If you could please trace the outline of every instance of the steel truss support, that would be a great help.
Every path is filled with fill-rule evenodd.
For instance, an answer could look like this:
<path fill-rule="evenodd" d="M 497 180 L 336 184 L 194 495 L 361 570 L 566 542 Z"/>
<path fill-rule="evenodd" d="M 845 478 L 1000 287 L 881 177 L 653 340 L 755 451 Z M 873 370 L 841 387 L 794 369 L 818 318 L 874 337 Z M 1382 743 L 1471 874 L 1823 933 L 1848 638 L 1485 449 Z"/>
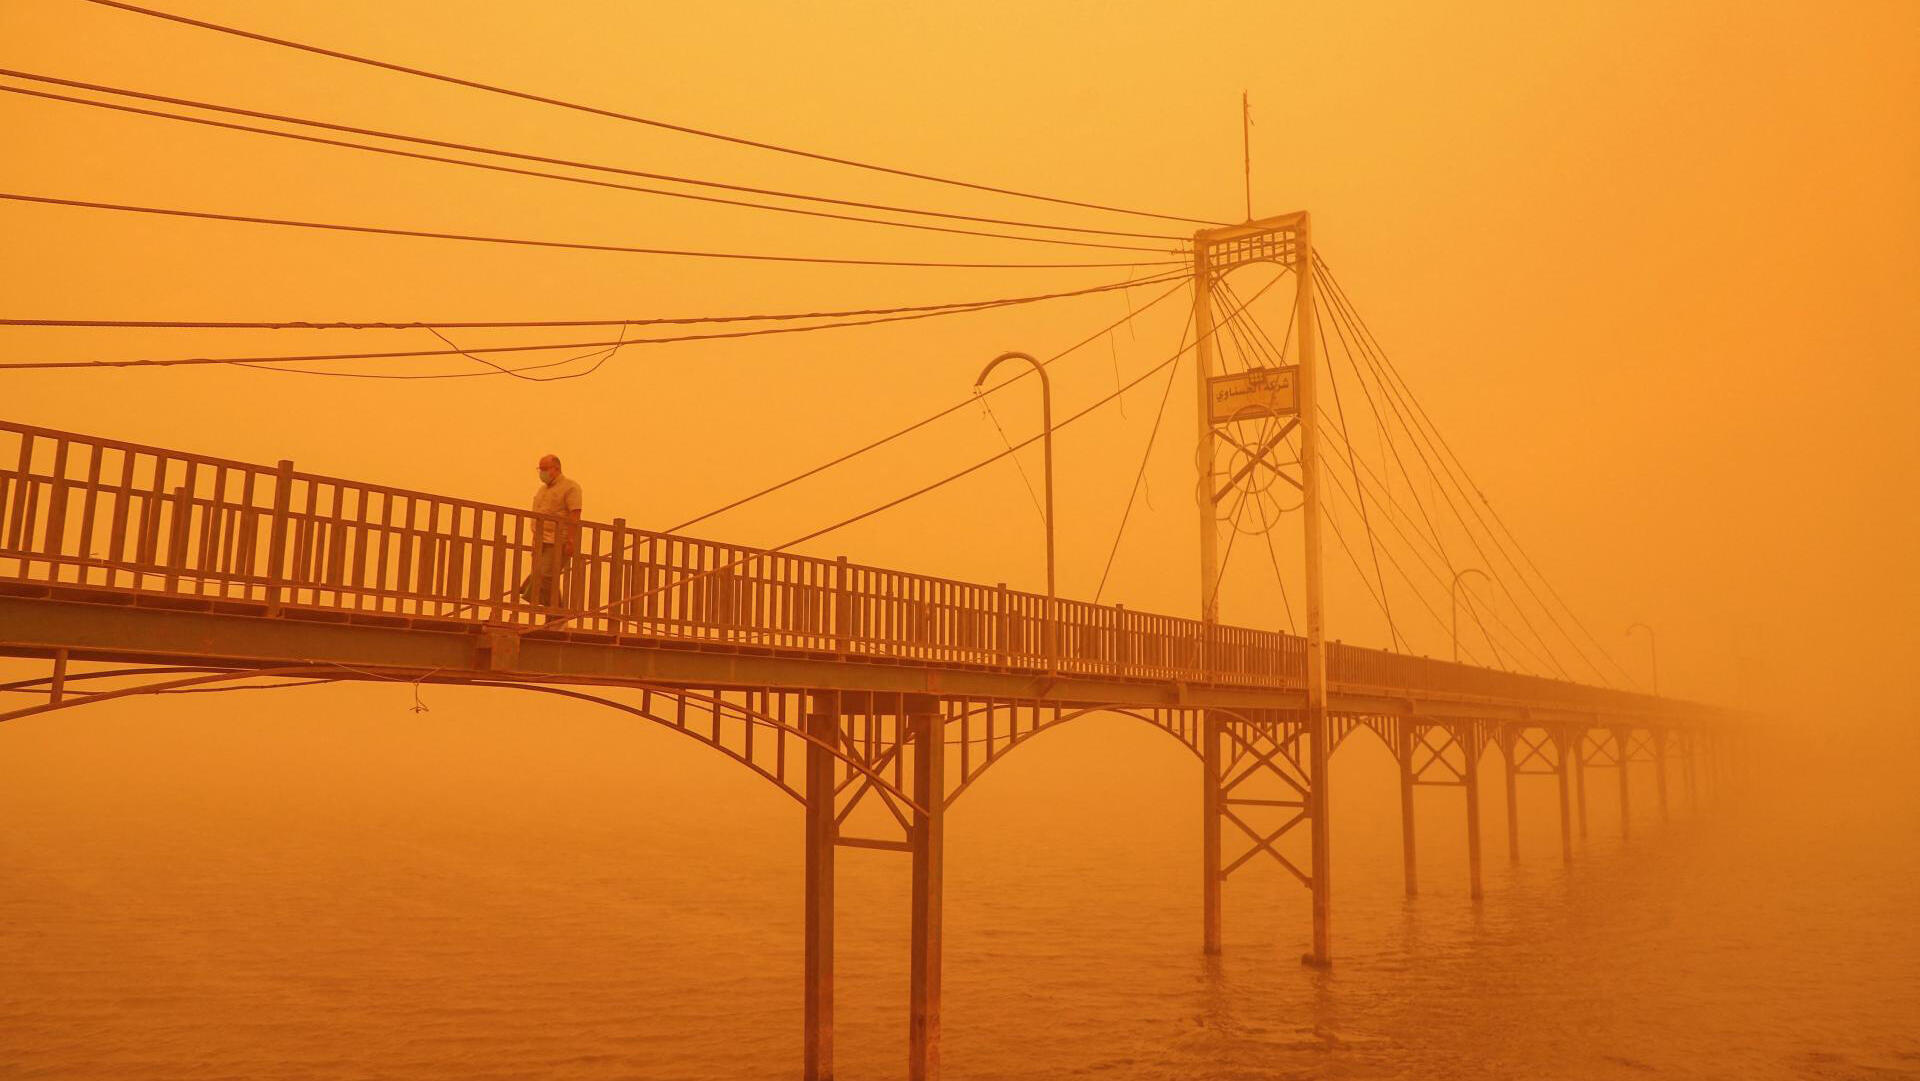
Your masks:
<path fill-rule="evenodd" d="M 1316 890 L 1316 874 L 1325 875 L 1325 842 L 1313 827 L 1316 814 L 1323 814 L 1323 804 L 1314 798 L 1316 767 L 1322 769 L 1330 747 L 1297 712 L 1277 711 L 1248 712 L 1209 710 L 1203 740 L 1203 949 L 1208 953 L 1219 953 L 1223 882 L 1259 856 L 1269 857 L 1307 888 L 1315 902 L 1324 899 L 1324 890 Z M 1323 906 L 1314 908 L 1313 949 L 1301 958 L 1308 964 L 1325 964 L 1326 916 Z M 1305 824 L 1310 839 L 1306 865 L 1280 848 L 1281 839 Z M 1223 833 L 1235 838 L 1234 855 L 1226 859 Z"/>
<path fill-rule="evenodd" d="M 806 767 L 805 892 L 805 943 L 803 1005 L 803 1081 L 829 1081 L 833 1076 L 834 865 L 836 848 L 849 847 L 908 853 L 911 861 L 908 1038 L 907 1077 L 912 1081 L 934 1081 L 939 1074 L 946 737 L 939 700 L 926 695 L 813 693 L 805 720 L 808 733 L 826 739 L 840 754 L 809 741 Z M 895 837 L 854 834 L 848 820 L 861 805 L 878 806 L 884 813 L 870 816 Z M 888 774 L 909 778 L 905 802 L 874 778 Z"/>
<path fill-rule="evenodd" d="M 1409 896 L 1415 893 L 1412 796 L 1414 786 L 1459 787 L 1465 798 L 1470 894 L 1477 901 L 1483 896 L 1480 827 L 1479 764 L 1487 733 L 1481 721 L 1468 720 L 1427 722 L 1402 717 L 1395 751 L 1401 760 L 1403 853 Z"/>
<path fill-rule="evenodd" d="M 1557 779 L 1563 860 L 1570 861 L 1572 856 L 1571 751 L 1579 734 L 1559 728 L 1547 728 L 1530 723 L 1504 724 L 1498 736 L 1505 756 L 1506 793 L 1508 812 L 1508 835 L 1510 859 L 1517 862 L 1519 858 L 1519 834 L 1517 796 L 1517 779 L 1522 776 L 1549 776 Z"/>

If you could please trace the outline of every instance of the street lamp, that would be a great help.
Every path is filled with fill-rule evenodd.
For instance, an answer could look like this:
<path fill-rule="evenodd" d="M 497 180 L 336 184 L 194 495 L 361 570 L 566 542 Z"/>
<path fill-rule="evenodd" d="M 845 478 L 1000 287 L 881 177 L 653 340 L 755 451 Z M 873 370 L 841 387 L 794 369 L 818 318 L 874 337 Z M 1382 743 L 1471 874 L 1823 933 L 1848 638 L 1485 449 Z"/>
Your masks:
<path fill-rule="evenodd" d="M 1649 649 L 1652 677 L 1652 688 L 1655 695 L 1659 694 L 1657 647 L 1654 630 L 1646 624 L 1637 622 L 1629 627 L 1625 633 L 1630 637 L 1634 630 L 1644 630 L 1647 634 L 1649 641 Z"/>
<path fill-rule="evenodd" d="M 1470 574 L 1479 574 L 1483 580 L 1488 580 L 1485 572 L 1477 568 L 1470 567 L 1459 570 L 1454 576 L 1450 590 L 1452 605 L 1452 623 L 1453 659 L 1455 663 L 1459 662 L 1458 618 L 1459 596 L 1459 585 L 1464 576 Z"/>
<path fill-rule="evenodd" d="M 1050 381 L 1044 365 L 1031 355 L 1023 352 L 1009 351 L 1001 354 L 988 363 L 977 378 L 974 389 L 977 394 L 995 368 L 1008 359 L 1020 359 L 1030 364 L 1039 377 L 1042 392 L 1045 487 L 1045 528 L 1047 601 L 1043 625 L 1044 645 L 1050 675 L 1057 673 L 1057 613 L 1055 559 L 1053 482 L 1053 454 Z"/>

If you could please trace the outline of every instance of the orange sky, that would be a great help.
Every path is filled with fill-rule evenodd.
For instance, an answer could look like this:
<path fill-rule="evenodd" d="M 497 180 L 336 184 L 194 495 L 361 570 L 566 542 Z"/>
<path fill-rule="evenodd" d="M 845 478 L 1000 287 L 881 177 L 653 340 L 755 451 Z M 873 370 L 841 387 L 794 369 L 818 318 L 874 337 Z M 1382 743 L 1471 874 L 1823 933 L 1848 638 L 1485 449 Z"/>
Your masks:
<path fill-rule="evenodd" d="M 580 101 L 946 175 L 1200 216 L 1241 216 L 1239 92 L 1254 100 L 1254 211 L 1312 210 L 1317 243 L 1485 491 L 1596 635 L 1638 675 L 1645 642 L 1621 637 L 1634 620 L 1659 628 L 1663 690 L 1725 701 L 1910 717 L 1920 518 L 1914 509 L 1920 221 L 1920 15 L 1912 4 L 1320 5 L 767 5 L 765 9 L 501 3 L 274 5 L 172 0 L 170 10 Z M 998 349 L 1051 353 L 1126 313 L 1125 301 L 1104 296 L 872 330 L 628 351 L 591 379 L 540 386 L 502 378 L 373 383 L 226 369 L 0 375 L 0 416 L 514 504 L 531 494 L 534 458 L 552 449 L 587 487 L 588 515 L 662 528 L 955 400 Z M 0 203 L 0 309 L 16 317 L 267 319 L 527 319 L 797 310 L 976 298 L 1091 285 L 1125 273 L 789 267 L 326 235 Z M 391 160 L 0 95 L 0 190 L 324 220 L 654 246 L 937 259 L 1044 259 L 1048 248 L 806 220 Z M 502 100 L 64 0 L 15 0 L 0 8 L 0 66 L 668 172 L 1056 221 L 1094 222 L 1097 216 L 884 178 Z M 1040 585 L 1039 525 L 1017 472 L 1004 465 L 804 549 L 964 578 Z M 856 467 L 702 527 L 727 540 L 776 544 L 1000 448 L 993 425 L 972 408 Z M 1091 596 L 1157 402 L 1157 383 L 1060 437 L 1061 592 Z M 1190 379 L 1180 379 L 1107 599 L 1183 614 L 1194 608 Z M 0 330 L 0 361 L 437 346 L 429 336 Z M 1180 332 L 1179 298 L 1056 370 L 1057 409 L 1067 413 L 1169 355 Z M 1385 628 L 1335 549 L 1328 554 L 1332 634 L 1385 645 Z M 1222 599 L 1227 620 L 1280 626 L 1270 572 L 1241 556 Z M 1019 436 L 1038 424 L 1030 390 L 1006 395 L 1000 421 Z M 1403 615 L 1416 650 L 1445 654 L 1444 630 Z"/>

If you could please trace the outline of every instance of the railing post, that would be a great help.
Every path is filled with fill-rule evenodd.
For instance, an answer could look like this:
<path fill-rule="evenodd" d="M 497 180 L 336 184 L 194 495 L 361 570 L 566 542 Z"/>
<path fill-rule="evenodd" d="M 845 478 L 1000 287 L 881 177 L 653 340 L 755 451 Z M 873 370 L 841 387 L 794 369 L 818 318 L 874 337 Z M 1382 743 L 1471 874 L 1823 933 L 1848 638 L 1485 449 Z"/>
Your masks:
<path fill-rule="evenodd" d="M 840 654 L 848 654 L 851 649 L 851 628 L 853 604 L 849 581 L 850 571 L 847 557 L 843 555 L 836 558 L 834 576 L 834 593 L 833 630 L 835 649 Z"/>
<path fill-rule="evenodd" d="M 999 664 L 1003 667 L 1010 666 L 1012 657 L 1011 639 L 1013 622 L 1009 606 L 1010 597 L 1008 587 L 1004 581 L 995 585 L 996 607 L 996 653 Z"/>
<path fill-rule="evenodd" d="M 168 541 L 167 566 L 169 571 L 164 580 L 164 590 L 169 593 L 174 592 L 179 584 L 180 575 L 186 566 L 186 548 L 191 526 L 191 491 L 184 485 L 175 486 L 173 494 L 174 507 Z"/>
<path fill-rule="evenodd" d="M 607 594 L 602 612 L 609 623 L 611 631 L 617 636 L 625 633 L 627 618 L 626 558 L 628 529 L 625 518 L 617 517 L 612 522 L 612 538 L 606 573 Z"/>
<path fill-rule="evenodd" d="M 283 601 L 282 592 L 285 582 L 285 560 L 289 512 L 294 466 L 292 460 L 280 460 L 277 464 L 273 511 L 270 526 L 268 553 L 266 599 L 268 614 L 277 614 Z"/>

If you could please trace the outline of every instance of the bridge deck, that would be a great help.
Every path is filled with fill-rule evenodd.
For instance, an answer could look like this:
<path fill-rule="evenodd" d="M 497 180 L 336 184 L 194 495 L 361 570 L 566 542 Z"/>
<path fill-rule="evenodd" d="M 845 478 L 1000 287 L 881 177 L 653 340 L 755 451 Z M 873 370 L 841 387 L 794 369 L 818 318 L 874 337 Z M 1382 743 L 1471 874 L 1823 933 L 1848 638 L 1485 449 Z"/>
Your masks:
<path fill-rule="evenodd" d="M 630 528 L 623 520 L 581 523 L 579 553 L 566 572 L 562 605 L 537 606 L 518 594 L 533 565 L 539 518 L 526 510 L 296 471 L 0 421 L 0 653 L 175 662 L 372 664 L 425 671 L 489 671 L 580 682 L 664 681 L 693 686 L 779 686 L 1045 698 L 1062 702 L 1287 707 L 1302 700 L 1307 642 L 1302 637 L 1061 599 L 1057 605 L 1058 657 L 1046 656 L 1048 599 L 1035 593 Z M 1705 707 L 1626 692 L 1333 643 L 1327 652 L 1334 710 L 1583 719 L 1670 726 L 1711 720 Z"/>

